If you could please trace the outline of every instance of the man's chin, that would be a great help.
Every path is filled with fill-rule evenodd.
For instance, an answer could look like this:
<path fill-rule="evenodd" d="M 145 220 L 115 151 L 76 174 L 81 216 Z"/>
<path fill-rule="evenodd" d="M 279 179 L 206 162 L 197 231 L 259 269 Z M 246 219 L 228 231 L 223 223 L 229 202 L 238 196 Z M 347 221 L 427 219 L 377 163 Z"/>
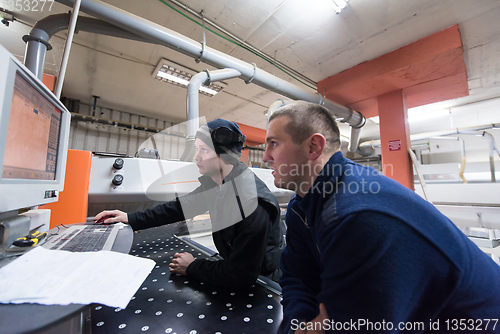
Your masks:
<path fill-rule="evenodd" d="M 283 189 L 290 190 L 294 192 L 298 191 L 297 190 L 297 186 L 296 188 L 295 183 L 291 182 L 280 181 L 275 179 L 274 185 L 278 188 Z"/>
<path fill-rule="evenodd" d="M 287 189 L 285 182 L 282 181 L 275 178 L 274 183 L 274 185 L 278 188 Z"/>

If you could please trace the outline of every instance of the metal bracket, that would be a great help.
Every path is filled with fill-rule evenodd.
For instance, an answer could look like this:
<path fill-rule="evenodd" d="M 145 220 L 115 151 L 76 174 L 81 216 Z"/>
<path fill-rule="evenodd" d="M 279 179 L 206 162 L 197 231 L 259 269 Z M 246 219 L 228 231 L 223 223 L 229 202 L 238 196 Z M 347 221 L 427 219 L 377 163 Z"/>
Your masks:
<path fill-rule="evenodd" d="M 201 49 L 200 55 L 196 60 L 195 58 L 196 63 L 199 63 L 204 59 L 205 55 L 206 40 L 205 35 L 205 23 L 204 16 L 204 12 L 202 9 L 201 13 L 203 32 L 203 41 L 201 42 L 202 46 L 202 51 Z"/>
<path fill-rule="evenodd" d="M 319 97 L 319 103 L 317 104 L 322 105 L 323 105 L 323 97 L 320 93 L 316 92 L 316 93 Z"/>
<path fill-rule="evenodd" d="M 46 46 L 48 51 L 52 50 L 52 46 L 46 41 L 43 39 L 36 36 L 28 35 L 24 35 L 22 38 L 25 43 L 26 43 L 29 41 L 36 41 L 41 43 L 45 45 Z"/>
<path fill-rule="evenodd" d="M 255 78 L 256 74 L 257 65 L 254 63 L 252 63 L 253 67 L 253 73 L 251 78 L 247 81 L 245 81 L 246 84 L 250 84 L 253 80 Z"/>
<path fill-rule="evenodd" d="M 196 60 L 195 58 L 196 63 L 200 63 L 204 59 L 205 55 L 205 48 L 206 44 L 205 41 L 200 42 L 202 43 L 202 49 L 200 53 L 200 55 Z"/>
<path fill-rule="evenodd" d="M 210 71 L 207 69 L 202 70 L 207 74 L 208 80 L 207 78 L 208 84 L 205 85 L 208 86 L 211 84 L 211 80 Z"/>
<path fill-rule="evenodd" d="M 361 113 L 361 118 L 360 123 L 355 126 L 353 125 L 350 126 L 353 128 L 358 129 L 362 128 L 365 124 L 366 123 L 366 119 Z"/>
<path fill-rule="evenodd" d="M 352 118 L 354 114 L 354 113 L 353 109 L 347 106 L 346 105 L 346 109 L 347 107 L 350 113 L 350 115 L 346 118 L 345 118 L 338 122 L 345 123 L 349 122 Z"/>

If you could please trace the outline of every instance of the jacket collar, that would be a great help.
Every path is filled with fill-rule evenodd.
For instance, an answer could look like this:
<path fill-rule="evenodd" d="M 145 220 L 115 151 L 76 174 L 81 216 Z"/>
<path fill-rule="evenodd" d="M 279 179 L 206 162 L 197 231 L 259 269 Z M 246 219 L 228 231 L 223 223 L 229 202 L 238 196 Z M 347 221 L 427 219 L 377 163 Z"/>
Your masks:
<path fill-rule="evenodd" d="M 308 225 L 308 226 L 312 226 L 314 222 L 316 214 L 321 212 L 324 204 L 332 194 L 336 192 L 338 182 L 343 174 L 345 167 L 345 159 L 341 151 L 339 151 L 332 156 L 325 165 L 309 190 L 302 198 L 296 194 L 293 200 L 295 205 L 293 205 L 295 210 Z"/>
<path fill-rule="evenodd" d="M 222 184 L 226 183 L 232 180 L 233 180 L 240 175 L 248 168 L 245 163 L 244 163 L 240 161 L 235 165 L 234 166 L 230 173 L 224 178 Z M 206 175 L 201 175 L 198 179 L 203 186 L 208 188 L 212 188 L 218 186 L 216 182 L 210 177 Z"/>

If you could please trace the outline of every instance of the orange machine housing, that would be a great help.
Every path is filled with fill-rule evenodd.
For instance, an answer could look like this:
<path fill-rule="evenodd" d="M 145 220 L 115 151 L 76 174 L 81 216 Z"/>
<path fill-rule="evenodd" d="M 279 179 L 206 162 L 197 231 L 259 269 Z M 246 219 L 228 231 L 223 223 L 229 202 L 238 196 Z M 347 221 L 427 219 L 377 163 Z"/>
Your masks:
<path fill-rule="evenodd" d="M 92 152 L 88 151 L 76 150 L 68 149 L 64 189 L 59 194 L 59 201 L 47 204 L 40 208 L 51 210 L 50 229 L 60 224 L 69 224 L 85 222 L 87 216 L 88 198 L 88 194 L 92 156 Z"/>
<path fill-rule="evenodd" d="M 240 128 L 242 132 L 246 137 L 246 141 L 244 146 L 256 146 L 265 143 L 266 130 L 261 129 L 246 125 L 241 123 L 237 123 Z M 242 156 L 240 157 L 240 161 L 242 161 L 248 165 L 249 161 L 249 156 L 248 149 L 244 149 L 242 152 Z"/>

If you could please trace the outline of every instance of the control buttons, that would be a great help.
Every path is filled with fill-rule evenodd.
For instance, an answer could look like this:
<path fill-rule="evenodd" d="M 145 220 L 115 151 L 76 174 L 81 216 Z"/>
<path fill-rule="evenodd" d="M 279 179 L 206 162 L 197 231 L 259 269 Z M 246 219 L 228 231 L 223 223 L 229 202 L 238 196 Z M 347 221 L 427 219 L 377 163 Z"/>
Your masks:
<path fill-rule="evenodd" d="M 57 191 L 55 190 L 46 190 L 45 193 L 44 197 L 45 199 L 48 198 L 57 198 Z"/>
<path fill-rule="evenodd" d="M 124 177 L 120 174 L 116 174 L 113 179 L 112 182 L 114 185 L 118 186 L 122 184 L 123 182 Z"/>
<path fill-rule="evenodd" d="M 124 160 L 122 158 L 118 158 L 114 161 L 113 166 L 114 168 L 118 170 L 122 169 L 124 165 Z"/>

